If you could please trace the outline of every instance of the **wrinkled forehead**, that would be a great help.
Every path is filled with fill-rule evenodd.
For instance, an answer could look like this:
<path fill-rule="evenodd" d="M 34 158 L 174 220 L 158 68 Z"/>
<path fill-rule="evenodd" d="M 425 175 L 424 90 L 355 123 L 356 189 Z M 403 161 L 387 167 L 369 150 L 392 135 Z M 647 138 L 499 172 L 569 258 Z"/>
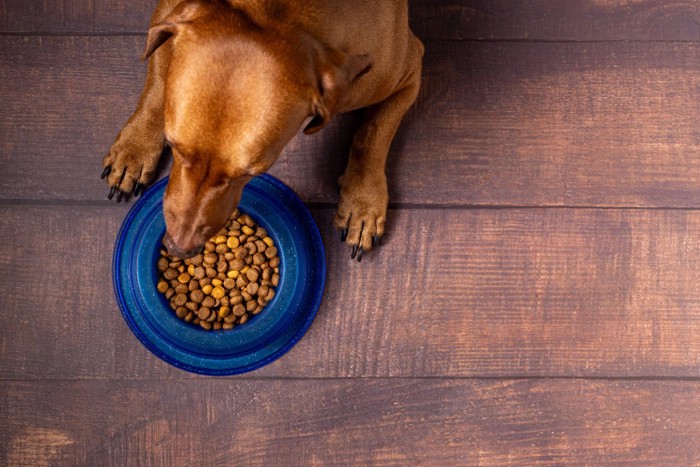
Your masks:
<path fill-rule="evenodd" d="M 168 111 L 189 116 L 206 111 L 208 118 L 223 118 L 233 103 L 237 112 L 251 112 L 257 105 L 273 100 L 277 88 L 274 83 L 280 74 L 279 63 L 252 43 L 237 41 L 235 47 L 222 41 L 210 41 L 185 48 L 179 48 L 173 57 L 170 66 L 166 91 L 166 98 L 170 107 Z"/>

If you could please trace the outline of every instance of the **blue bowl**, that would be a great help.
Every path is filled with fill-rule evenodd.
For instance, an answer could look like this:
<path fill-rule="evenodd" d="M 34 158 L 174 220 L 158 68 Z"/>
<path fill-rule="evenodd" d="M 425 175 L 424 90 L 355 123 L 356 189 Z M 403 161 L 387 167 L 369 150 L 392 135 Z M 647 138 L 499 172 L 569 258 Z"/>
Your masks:
<path fill-rule="evenodd" d="M 266 365 L 286 353 L 305 333 L 313 321 L 321 302 L 325 284 L 326 267 L 324 249 L 318 229 L 308 210 L 291 189 L 269 174 L 252 179 L 244 188 L 239 210 L 250 215 L 275 241 L 280 257 L 280 281 L 274 298 L 259 315 L 254 316 L 245 324 L 230 330 L 208 331 L 177 318 L 165 298 L 156 288 L 158 278 L 156 267 L 165 226 L 162 210 L 162 199 L 168 179 L 162 179 L 145 192 L 128 213 L 118 234 L 113 257 L 113 283 L 117 301 L 128 326 L 145 347 L 162 360 L 187 371 L 209 375 L 229 375 L 247 372 Z"/>

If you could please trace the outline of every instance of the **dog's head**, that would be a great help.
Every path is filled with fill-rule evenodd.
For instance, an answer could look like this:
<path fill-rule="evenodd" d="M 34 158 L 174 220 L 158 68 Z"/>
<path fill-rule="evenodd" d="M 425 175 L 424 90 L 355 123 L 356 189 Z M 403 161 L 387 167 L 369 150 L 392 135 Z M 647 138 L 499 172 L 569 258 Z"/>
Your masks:
<path fill-rule="evenodd" d="M 256 23 L 244 12 L 233 8 L 223 1 L 209 0 L 189 0 L 181 3 L 161 22 L 149 30 L 144 60 L 166 42 L 171 49 L 165 81 L 164 124 L 166 140 L 173 152 L 173 167 L 164 199 L 164 212 L 167 228 L 165 243 L 171 253 L 180 257 L 189 257 L 198 253 L 207 239 L 220 230 L 240 200 L 244 185 L 254 176 L 266 172 L 307 119 L 312 118 L 303 131 L 310 133 L 320 130 L 342 106 L 352 83 L 372 66 L 367 56 L 354 56 L 326 48 L 302 31 L 289 31 Z"/>

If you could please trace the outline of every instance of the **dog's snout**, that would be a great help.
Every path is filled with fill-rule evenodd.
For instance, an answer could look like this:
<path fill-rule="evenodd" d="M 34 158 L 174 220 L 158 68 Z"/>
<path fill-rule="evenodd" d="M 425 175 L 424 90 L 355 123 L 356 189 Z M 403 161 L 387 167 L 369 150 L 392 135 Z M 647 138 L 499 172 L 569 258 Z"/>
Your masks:
<path fill-rule="evenodd" d="M 201 246 L 197 246 L 189 249 L 184 249 L 179 247 L 168 233 L 166 233 L 162 241 L 169 254 L 179 258 L 184 259 L 190 258 L 199 254 L 202 248 Z"/>

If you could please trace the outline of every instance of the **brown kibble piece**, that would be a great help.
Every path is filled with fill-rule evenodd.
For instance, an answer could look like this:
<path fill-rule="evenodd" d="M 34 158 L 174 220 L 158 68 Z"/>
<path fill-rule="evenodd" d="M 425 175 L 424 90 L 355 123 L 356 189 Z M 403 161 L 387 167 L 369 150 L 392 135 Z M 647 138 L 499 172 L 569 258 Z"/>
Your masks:
<path fill-rule="evenodd" d="M 190 297 L 192 301 L 198 304 L 201 303 L 204 299 L 204 292 L 201 290 L 195 290 L 190 293 Z"/>
<path fill-rule="evenodd" d="M 161 272 L 165 272 L 168 268 L 168 261 L 164 258 L 160 258 L 157 263 L 157 269 Z"/>
<path fill-rule="evenodd" d="M 271 259 L 277 255 L 277 248 L 273 246 L 271 246 L 265 250 L 265 256 L 269 259 Z"/>
<path fill-rule="evenodd" d="M 202 306 L 205 307 L 214 307 L 216 304 L 216 299 L 211 296 L 207 296 L 203 299 L 202 304 Z"/>
<path fill-rule="evenodd" d="M 183 307 L 178 307 L 175 312 L 176 312 L 176 316 L 181 319 L 182 319 L 187 315 L 189 311 L 187 308 Z"/>
<path fill-rule="evenodd" d="M 206 272 L 204 268 L 200 266 L 199 266 L 195 268 L 194 273 L 194 277 L 198 280 L 205 278 L 206 274 Z"/>
<path fill-rule="evenodd" d="M 187 296 L 184 294 L 177 294 L 174 298 L 173 300 L 176 305 L 179 306 L 184 306 L 184 305 L 187 301 Z"/>
<path fill-rule="evenodd" d="M 168 268 L 164 273 L 163 275 L 166 280 L 172 280 L 178 277 L 179 274 L 177 270 L 172 268 Z"/>
<path fill-rule="evenodd" d="M 256 282 L 259 278 L 260 274 L 258 270 L 256 269 L 250 269 L 246 272 L 246 276 L 250 282 Z"/>
<path fill-rule="evenodd" d="M 211 312 L 210 308 L 206 307 L 201 307 L 197 314 L 200 320 L 207 320 L 210 316 Z"/>
<path fill-rule="evenodd" d="M 259 286 L 257 282 L 251 282 L 247 285 L 246 290 L 251 296 L 257 294 Z"/>
<path fill-rule="evenodd" d="M 157 285 L 157 289 L 160 293 L 164 293 L 168 290 L 169 286 L 169 284 L 165 281 L 159 281 Z"/>

